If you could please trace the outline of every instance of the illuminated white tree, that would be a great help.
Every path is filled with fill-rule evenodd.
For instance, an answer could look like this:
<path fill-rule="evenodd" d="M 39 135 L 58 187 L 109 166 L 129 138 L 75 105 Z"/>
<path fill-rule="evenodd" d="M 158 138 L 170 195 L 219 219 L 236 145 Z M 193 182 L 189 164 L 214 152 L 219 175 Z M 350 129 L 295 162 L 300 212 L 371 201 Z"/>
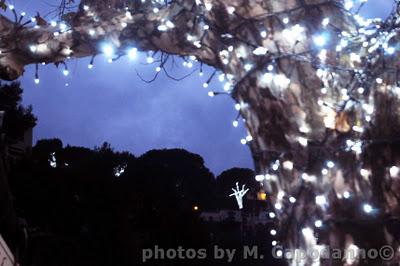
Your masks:
<path fill-rule="evenodd" d="M 232 191 L 235 193 L 230 194 L 229 197 L 233 197 L 234 196 L 237 202 L 238 206 L 239 209 L 243 209 L 243 198 L 245 195 L 249 190 L 248 188 L 246 189 L 245 190 L 245 185 L 242 185 L 242 189 L 239 188 L 239 185 L 237 181 L 236 183 L 236 189 L 234 188 L 232 188 Z"/>
<path fill-rule="evenodd" d="M 270 200 L 275 208 L 270 215 L 277 225 L 274 242 L 289 248 L 320 248 L 324 246 L 343 249 L 368 248 L 390 245 L 396 252 L 399 247 L 399 202 L 400 196 L 399 155 L 399 63 L 399 1 L 394 1 L 394 11 L 385 21 L 364 19 L 357 13 L 365 0 L 186 0 L 164 1 L 146 0 L 81 0 L 78 11 L 64 15 L 61 22 L 47 23 L 37 16 L 29 25 L 15 12 L 15 23 L 0 17 L 0 78 L 12 80 L 21 76 L 26 65 L 56 63 L 64 65 L 64 75 L 68 74 L 66 60 L 70 57 L 88 57 L 103 53 L 112 60 L 124 55 L 132 57 L 139 51 L 151 51 L 148 62 L 157 64 L 156 72 L 165 71 L 164 64 L 171 54 L 181 56 L 191 65 L 197 61 L 213 67 L 221 73 L 225 91 L 233 97 L 248 129 L 248 135 L 241 142 L 250 146 L 258 174 L 256 178 L 270 195 Z M 325 260 L 314 262 L 308 257 L 301 265 L 322 265 L 363 264 L 364 260 L 345 261 Z M 383 265 L 383 261 L 375 260 L 367 265 Z M 400 262 L 397 252 L 391 263 Z M 212 81 L 213 75 L 204 83 L 205 88 Z M 34 81 L 39 82 L 38 72 Z M 210 91 L 210 97 L 218 94 Z"/>

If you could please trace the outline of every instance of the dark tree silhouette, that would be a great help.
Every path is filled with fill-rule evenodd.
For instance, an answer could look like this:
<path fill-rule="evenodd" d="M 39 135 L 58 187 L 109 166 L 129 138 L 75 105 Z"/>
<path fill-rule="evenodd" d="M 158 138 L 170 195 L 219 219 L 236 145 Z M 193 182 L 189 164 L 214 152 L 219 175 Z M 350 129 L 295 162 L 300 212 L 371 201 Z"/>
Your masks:
<path fill-rule="evenodd" d="M 9 84 L 0 84 L 0 109 L 3 113 L 0 129 L 0 231 L 14 252 L 16 250 L 18 243 L 18 230 L 17 221 L 13 204 L 13 198 L 9 188 L 7 177 L 7 173 L 10 166 L 9 163 L 7 149 L 9 142 L 17 140 L 23 137 L 25 132 L 36 125 L 36 119 L 32 113 L 32 107 L 25 108 L 21 104 L 23 90 L 18 82 L 13 82 Z"/>
<path fill-rule="evenodd" d="M 21 105 L 23 91 L 18 82 L 13 82 L 9 84 L 0 84 L 0 111 L 4 111 L 5 113 L 3 124 L 3 131 L 6 135 L 7 138 L 11 138 L 16 139 L 22 137 L 26 130 L 32 128 L 36 125 L 36 119 L 33 114 L 31 106 L 25 107 Z"/>

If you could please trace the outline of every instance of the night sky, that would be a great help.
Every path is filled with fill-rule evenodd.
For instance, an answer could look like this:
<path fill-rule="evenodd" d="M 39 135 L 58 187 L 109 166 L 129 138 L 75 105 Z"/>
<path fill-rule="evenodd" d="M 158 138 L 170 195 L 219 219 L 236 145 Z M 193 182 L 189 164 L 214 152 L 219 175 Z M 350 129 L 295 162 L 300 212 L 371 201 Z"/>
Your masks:
<path fill-rule="evenodd" d="M 40 84 L 34 84 L 34 69 L 30 65 L 21 80 L 24 91 L 24 104 L 33 106 L 34 113 L 38 118 L 38 123 L 34 130 L 34 141 L 44 138 L 60 138 L 64 144 L 89 147 L 99 146 L 106 140 L 118 151 L 127 150 L 138 156 L 151 149 L 170 148 L 183 148 L 203 156 L 207 167 L 216 174 L 231 167 L 245 167 L 254 168 L 248 147 L 240 143 L 240 139 L 247 135 L 242 122 L 237 129 L 231 125 L 237 114 L 233 100 L 224 95 L 212 98 L 207 95 L 209 90 L 223 90 L 217 76 L 206 90 L 201 84 L 206 81 L 212 69 L 208 69 L 203 77 L 199 77 L 198 72 L 179 82 L 170 79 L 163 74 L 150 84 L 144 82 L 136 75 L 137 70 L 145 79 L 152 79 L 157 65 L 145 65 L 145 55 L 138 55 L 137 59 L 131 60 L 124 58 L 110 64 L 102 57 L 97 57 L 93 69 L 88 69 L 89 58 L 68 61 L 70 73 L 67 77 L 63 76 L 62 69 L 57 69 L 54 65 L 40 66 Z M 37 10 L 44 14 L 54 9 L 50 4 L 57 4 L 57 0 L 17 0 L 9 2 L 14 4 L 18 12 L 27 11 L 27 16 L 35 15 Z M 392 0 L 369 0 L 364 13 L 367 17 L 385 16 L 392 7 Z M 178 65 L 168 72 L 179 78 L 192 71 L 182 66 L 182 62 L 177 61 Z M 54 17 L 50 16 L 45 19 L 50 20 Z"/>

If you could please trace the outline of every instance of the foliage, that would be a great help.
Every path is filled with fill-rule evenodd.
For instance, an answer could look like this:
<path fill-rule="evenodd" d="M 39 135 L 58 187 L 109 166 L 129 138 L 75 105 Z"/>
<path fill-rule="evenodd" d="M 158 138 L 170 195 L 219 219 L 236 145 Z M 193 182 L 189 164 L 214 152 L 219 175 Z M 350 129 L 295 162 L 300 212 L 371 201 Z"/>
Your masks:
<path fill-rule="evenodd" d="M 137 158 L 130 153 L 114 151 L 109 143 L 105 143 L 99 148 L 92 149 L 69 146 L 64 147 L 60 139 L 39 140 L 33 150 L 32 159 L 27 159 L 13 168 L 10 178 L 19 216 L 25 218 L 28 224 L 29 236 L 28 249 L 24 257 L 23 263 L 45 266 L 52 266 L 62 261 L 66 265 L 76 266 L 83 265 L 138 265 L 141 261 L 141 249 L 155 246 L 170 247 L 181 246 L 195 248 L 207 248 L 213 243 L 223 244 L 240 248 L 243 240 L 239 224 L 230 222 L 223 224 L 223 229 L 218 225 L 208 226 L 199 219 L 199 211 L 210 210 L 218 210 L 217 197 L 220 190 L 215 190 L 218 180 L 204 165 L 203 159 L 198 155 L 180 149 L 164 150 L 152 150 Z M 222 181 L 225 186 L 233 186 L 236 179 L 232 176 L 239 175 L 237 181 L 248 182 L 252 171 L 244 169 L 234 169 L 226 172 L 221 176 L 230 176 Z M 170 265 L 187 265 L 193 262 L 175 261 L 171 262 L 153 261 L 148 265 Z M 118 177 L 114 175 L 113 168 L 122 164 L 127 165 L 125 173 Z M 57 167 L 51 167 L 48 160 L 51 153 L 55 153 Z M 198 212 L 192 209 L 194 205 L 200 207 Z M 205 265 L 212 265 L 212 262 L 205 261 Z M 264 240 L 266 230 L 262 235 Z"/>
<path fill-rule="evenodd" d="M 32 106 L 24 107 L 21 104 L 23 91 L 18 82 L 13 82 L 8 84 L 0 84 L 0 111 L 5 111 L 5 115 L 3 123 L 3 129 L 8 137 L 16 139 L 21 138 L 27 129 L 32 128 L 36 125 L 36 119 L 32 112 Z"/>

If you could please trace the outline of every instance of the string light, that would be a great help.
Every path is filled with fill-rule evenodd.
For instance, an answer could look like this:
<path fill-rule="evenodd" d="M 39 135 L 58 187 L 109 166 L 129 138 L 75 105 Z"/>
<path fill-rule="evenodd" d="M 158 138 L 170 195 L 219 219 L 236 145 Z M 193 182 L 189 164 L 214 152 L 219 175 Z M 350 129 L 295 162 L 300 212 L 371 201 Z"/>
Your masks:
<path fill-rule="evenodd" d="M 363 207 L 364 212 L 368 214 L 369 214 L 373 211 L 373 207 L 369 204 L 364 204 Z"/>
<path fill-rule="evenodd" d="M 350 198 L 350 193 L 347 191 L 346 191 L 343 193 L 343 197 L 346 199 Z"/>
<path fill-rule="evenodd" d="M 322 35 L 318 35 L 313 38 L 314 39 L 314 43 L 318 46 L 322 47 L 326 45 L 327 43 L 327 37 L 325 35 L 321 34 Z"/>
<path fill-rule="evenodd" d="M 316 196 L 315 200 L 316 204 L 321 205 L 319 206 L 323 206 L 327 204 L 327 200 L 325 196 L 323 195 L 318 195 L 320 196 Z"/>
<path fill-rule="evenodd" d="M 35 53 L 37 50 L 37 46 L 35 45 L 30 45 L 29 48 L 32 53 Z"/>
<path fill-rule="evenodd" d="M 114 48 L 109 44 L 104 44 L 102 50 L 103 52 L 106 57 L 112 57 L 114 54 Z"/>
<path fill-rule="evenodd" d="M 265 179 L 265 176 L 263 175 L 256 175 L 255 178 L 256 181 L 261 182 Z"/>
<path fill-rule="evenodd" d="M 316 220 L 314 224 L 316 228 L 318 228 L 322 227 L 323 224 L 321 220 L 317 220 L 317 222 Z"/>
<path fill-rule="evenodd" d="M 389 171 L 390 173 L 390 175 L 392 178 L 397 177 L 400 171 L 399 167 L 395 166 L 391 166 Z"/>

